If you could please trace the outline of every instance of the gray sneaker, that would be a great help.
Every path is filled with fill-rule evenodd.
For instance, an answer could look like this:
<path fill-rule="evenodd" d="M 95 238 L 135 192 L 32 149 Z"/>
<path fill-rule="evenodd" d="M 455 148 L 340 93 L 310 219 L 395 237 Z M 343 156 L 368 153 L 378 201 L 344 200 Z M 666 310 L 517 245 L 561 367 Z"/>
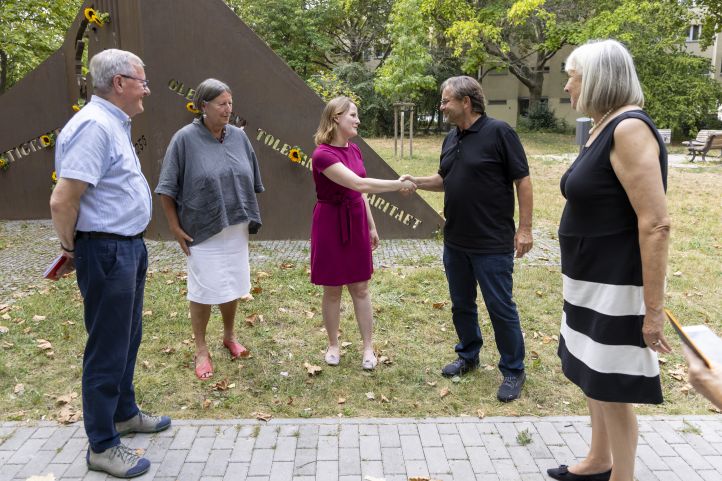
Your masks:
<path fill-rule="evenodd" d="M 95 453 L 89 447 L 86 456 L 86 462 L 89 470 L 104 472 L 118 478 L 130 478 L 142 475 L 148 471 L 150 467 L 150 461 L 137 455 L 136 451 L 122 444 L 118 444 L 100 453 Z"/>
<path fill-rule="evenodd" d="M 123 422 L 116 422 L 115 425 L 116 430 L 121 436 L 126 434 L 135 433 L 153 433 L 162 431 L 168 428 L 171 424 L 171 419 L 167 416 L 153 416 L 140 411 L 139 411 L 137 415 Z"/>

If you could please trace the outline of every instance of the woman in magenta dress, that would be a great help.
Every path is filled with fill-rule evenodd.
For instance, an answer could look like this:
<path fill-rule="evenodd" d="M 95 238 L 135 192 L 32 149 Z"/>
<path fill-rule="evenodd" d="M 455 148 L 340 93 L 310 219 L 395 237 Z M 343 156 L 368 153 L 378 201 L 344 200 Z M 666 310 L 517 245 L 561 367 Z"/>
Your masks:
<path fill-rule="evenodd" d="M 368 286 L 373 270 L 371 251 L 377 247 L 379 239 L 371 212 L 365 193 L 379 193 L 392 191 L 413 192 L 416 186 L 409 181 L 372 179 L 367 177 L 359 147 L 348 141 L 357 135 L 360 122 L 356 105 L 347 97 L 336 97 L 327 104 L 324 110 L 314 139 L 317 146 L 312 156 L 313 177 L 316 187 L 317 200 L 313 214 L 311 238 L 311 283 L 323 286 L 322 312 L 329 343 L 325 356 L 326 364 L 338 365 L 340 361 L 338 335 L 342 289 L 346 286 L 351 296 L 363 343 L 362 368 L 369 370 L 375 369 L 377 362 L 372 343 L 373 314 Z"/>

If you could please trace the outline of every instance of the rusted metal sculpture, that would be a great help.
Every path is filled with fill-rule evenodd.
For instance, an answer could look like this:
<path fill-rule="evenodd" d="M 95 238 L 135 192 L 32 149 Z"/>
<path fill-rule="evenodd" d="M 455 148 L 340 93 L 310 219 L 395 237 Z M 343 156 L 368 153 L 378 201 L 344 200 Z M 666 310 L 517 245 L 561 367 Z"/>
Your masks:
<path fill-rule="evenodd" d="M 8 169 L 0 169 L 0 219 L 28 219 L 49 218 L 48 201 L 52 185 L 54 137 L 81 104 L 92 95 L 83 62 L 105 48 L 118 48 L 134 52 L 144 60 L 152 94 L 144 100 L 145 112 L 133 120 L 132 135 L 145 174 L 152 188 L 156 185 L 166 147 L 173 134 L 193 118 L 186 106 L 193 94 L 193 87 L 208 76 L 221 79 L 233 89 L 235 116 L 247 120 L 245 128 L 259 159 L 266 192 L 259 196 L 263 224 L 258 239 L 308 239 L 315 196 L 314 186 L 310 172 L 310 155 L 314 147 L 312 140 L 324 103 L 302 80 L 220 0 L 98 0 L 85 2 L 68 33 L 63 46 L 0 98 L 2 116 L 0 132 L 0 157 L 6 160 Z M 442 225 L 442 218 L 418 196 L 406 197 L 393 193 L 369 196 L 380 233 L 384 238 L 428 238 Z M 357 141 L 363 154 L 369 176 L 381 178 L 399 177 L 360 137 Z M 159 202 L 156 202 L 148 235 L 155 238 L 170 238 Z"/>

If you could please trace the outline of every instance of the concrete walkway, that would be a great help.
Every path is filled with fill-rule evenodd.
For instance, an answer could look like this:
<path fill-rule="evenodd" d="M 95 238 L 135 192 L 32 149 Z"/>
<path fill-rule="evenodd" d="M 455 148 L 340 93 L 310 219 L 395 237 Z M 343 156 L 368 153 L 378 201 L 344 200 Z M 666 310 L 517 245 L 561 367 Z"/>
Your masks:
<path fill-rule="evenodd" d="M 435 480 L 473 481 L 541 481 L 546 479 L 546 468 L 572 463 L 587 452 L 590 436 L 589 419 L 580 417 L 518 418 L 466 418 L 425 419 L 274 419 L 267 423 L 253 420 L 214 420 L 175 421 L 168 431 L 151 435 L 137 435 L 124 438 L 124 442 L 144 453 L 153 463 L 150 471 L 140 480 L 327 481 L 405 481 L 413 477 L 428 477 Z M 641 417 L 636 476 L 638 481 L 718 481 L 722 479 L 722 416 L 671 416 L 667 417 Z M 0 423 L 0 481 L 25 480 L 31 476 L 46 475 L 43 479 L 82 480 L 114 479 L 100 473 L 88 471 L 85 464 L 86 439 L 82 424 L 63 426 L 45 422 L 36 425 Z"/>

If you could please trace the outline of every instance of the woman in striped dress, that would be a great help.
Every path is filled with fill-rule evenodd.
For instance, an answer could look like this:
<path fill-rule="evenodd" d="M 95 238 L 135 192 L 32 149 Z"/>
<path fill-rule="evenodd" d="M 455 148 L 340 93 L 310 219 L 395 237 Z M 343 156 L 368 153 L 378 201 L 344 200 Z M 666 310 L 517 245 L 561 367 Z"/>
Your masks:
<path fill-rule="evenodd" d="M 665 200 L 667 161 L 665 146 L 652 121 L 642 109 L 643 95 L 630 54 L 619 42 L 607 40 L 588 43 L 574 50 L 565 63 L 569 79 L 564 90 L 570 94 L 572 107 L 594 119 L 590 137 L 580 154 L 561 179 L 561 191 L 567 200 L 559 228 L 562 263 L 564 301 L 559 350 L 563 372 L 586 396 L 592 423 L 592 441 L 588 455 L 578 464 L 549 469 L 548 474 L 554 479 L 576 481 L 633 481 L 638 432 L 633 403 L 662 403 L 657 352 L 669 352 L 669 346 L 663 334 L 665 318 L 663 313 L 664 287 L 670 225 Z"/>

